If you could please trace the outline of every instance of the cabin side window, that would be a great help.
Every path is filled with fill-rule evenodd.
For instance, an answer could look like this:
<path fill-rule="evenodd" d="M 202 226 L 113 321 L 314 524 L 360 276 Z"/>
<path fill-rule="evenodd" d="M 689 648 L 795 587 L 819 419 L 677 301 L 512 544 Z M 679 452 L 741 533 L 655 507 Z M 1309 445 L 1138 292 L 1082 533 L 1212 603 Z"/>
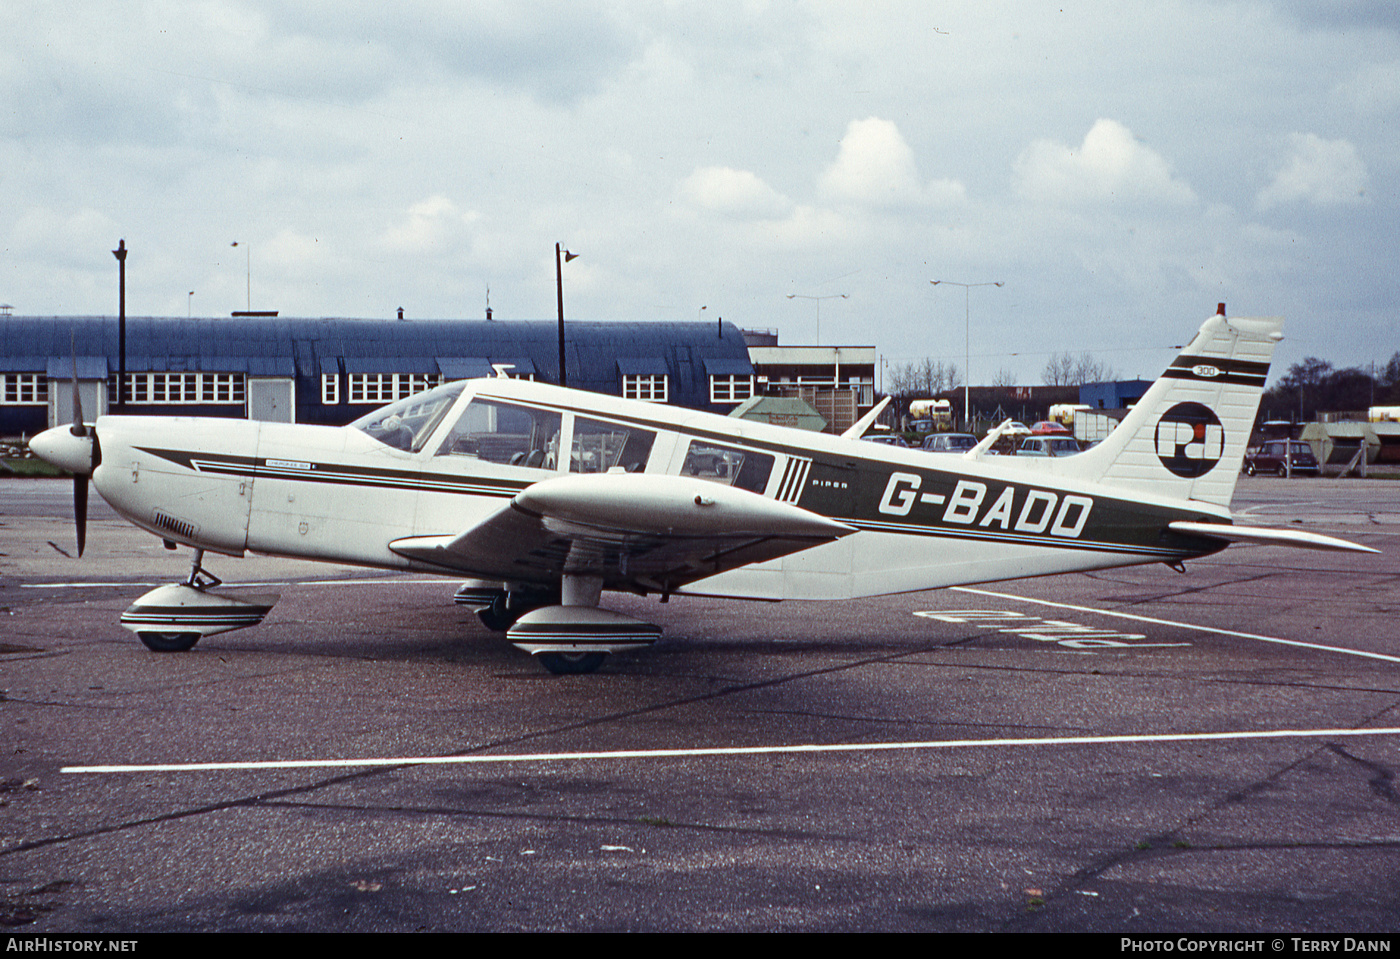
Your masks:
<path fill-rule="evenodd" d="M 562 417 L 559 413 L 477 398 L 469 403 L 435 455 L 467 456 L 490 462 L 536 469 L 551 470 L 556 468 Z"/>
<path fill-rule="evenodd" d="M 766 487 L 775 462 L 773 455 L 714 444 L 703 440 L 691 440 L 681 470 L 681 475 L 717 482 L 762 494 Z"/>
<path fill-rule="evenodd" d="M 620 424 L 599 421 L 577 416 L 574 421 L 570 466 L 571 472 L 590 473 L 602 473 L 618 466 L 627 472 L 644 472 L 656 436 L 654 432 Z"/>

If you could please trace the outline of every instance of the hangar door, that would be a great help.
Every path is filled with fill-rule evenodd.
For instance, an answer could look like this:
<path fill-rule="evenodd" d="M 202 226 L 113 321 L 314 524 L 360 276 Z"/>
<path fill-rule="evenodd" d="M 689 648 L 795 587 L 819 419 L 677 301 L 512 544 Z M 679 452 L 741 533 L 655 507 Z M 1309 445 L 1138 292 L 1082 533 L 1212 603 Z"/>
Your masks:
<path fill-rule="evenodd" d="M 261 421 L 290 423 L 295 421 L 295 384 L 293 379 L 273 378 L 250 378 L 248 382 L 248 419 Z"/>

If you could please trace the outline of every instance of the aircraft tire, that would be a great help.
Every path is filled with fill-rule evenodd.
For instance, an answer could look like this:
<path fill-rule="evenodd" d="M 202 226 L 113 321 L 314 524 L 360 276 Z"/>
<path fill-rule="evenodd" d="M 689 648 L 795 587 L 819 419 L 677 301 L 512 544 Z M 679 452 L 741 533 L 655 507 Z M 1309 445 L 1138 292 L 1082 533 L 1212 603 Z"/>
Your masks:
<path fill-rule="evenodd" d="M 575 675 L 588 674 L 597 671 L 606 658 L 606 653 L 599 652 L 573 653 L 555 652 L 557 653 L 541 653 L 536 657 L 545 669 L 554 675 Z"/>
<path fill-rule="evenodd" d="M 196 632 L 168 632 L 142 631 L 137 634 L 142 643 L 151 651 L 164 653 L 189 651 L 199 640 L 201 635 Z"/>
<path fill-rule="evenodd" d="M 506 632 L 526 610 L 514 611 L 508 607 L 506 595 L 502 593 L 487 607 L 477 612 L 480 622 L 488 629 L 495 632 Z"/>
<path fill-rule="evenodd" d="M 497 596 L 490 606 L 478 612 L 478 618 L 487 629 L 497 632 L 507 632 L 521 617 L 532 610 L 559 602 L 559 593 L 537 592 L 527 592 L 503 593 Z"/>

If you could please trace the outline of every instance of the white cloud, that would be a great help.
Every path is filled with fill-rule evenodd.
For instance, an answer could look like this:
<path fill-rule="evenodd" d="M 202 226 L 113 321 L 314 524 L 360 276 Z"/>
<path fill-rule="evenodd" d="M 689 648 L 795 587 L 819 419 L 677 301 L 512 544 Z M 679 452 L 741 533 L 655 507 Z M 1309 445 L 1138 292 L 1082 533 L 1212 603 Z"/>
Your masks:
<path fill-rule="evenodd" d="M 1359 68 L 1353 76 L 1338 85 L 1335 92 L 1356 111 L 1366 116 L 1380 116 L 1392 114 L 1400 107 L 1400 62 L 1391 61 L 1383 63 L 1368 64 Z"/>
<path fill-rule="evenodd" d="M 835 241 L 848 242 L 862 237 L 861 226 L 831 210 L 802 204 L 794 210 L 791 216 L 779 222 L 764 224 L 760 233 L 762 239 L 776 248 L 795 250 L 808 250 L 829 247 Z"/>
<path fill-rule="evenodd" d="M 119 226 L 104 213 L 90 207 L 67 211 L 60 211 L 45 207 L 31 207 L 18 217 L 10 233 L 9 248 L 20 255 L 47 257 L 67 265 L 86 265 L 92 258 L 92 251 L 111 247 L 111 238 L 120 234 Z"/>
<path fill-rule="evenodd" d="M 478 218 L 476 211 L 462 211 L 449 197 L 435 195 L 410 206 L 405 222 L 388 229 L 382 237 L 387 246 L 407 252 L 426 252 L 439 250 L 451 243 L 464 238 L 469 228 Z"/>
<path fill-rule="evenodd" d="M 1324 140 L 1311 133 L 1295 134 L 1290 137 L 1291 151 L 1272 183 L 1258 193 L 1257 202 L 1261 210 L 1296 202 L 1304 202 L 1317 206 L 1331 206 L 1362 202 L 1367 184 L 1367 170 L 1354 145 L 1346 140 Z"/>
<path fill-rule="evenodd" d="M 282 230 L 265 244 L 265 252 L 260 251 L 258 256 L 265 256 L 269 263 L 273 263 L 278 274 L 284 277 L 302 277 L 315 276 L 318 272 L 333 269 L 335 265 L 327 244 L 322 243 L 318 237 L 291 230 Z"/>
<path fill-rule="evenodd" d="M 849 122 L 835 161 L 824 172 L 819 185 L 820 196 L 831 202 L 887 207 L 901 204 L 956 203 L 966 198 L 962 183 L 951 180 L 937 180 L 925 187 L 920 180 L 913 152 L 893 122 L 874 117 Z"/>
<path fill-rule="evenodd" d="M 750 171 L 711 166 L 696 169 L 681 185 L 680 192 L 683 201 L 695 208 L 741 219 L 773 219 L 785 216 L 792 208 L 792 202 Z"/>
<path fill-rule="evenodd" d="M 1013 164 L 1018 191 L 1030 199 L 1055 204 L 1109 201 L 1132 201 L 1171 204 L 1192 203 L 1196 197 L 1189 185 L 1174 176 L 1170 165 L 1162 156 L 1136 139 L 1127 127 L 1111 119 L 1098 119 L 1077 148 L 1042 139 L 1032 142 Z"/>

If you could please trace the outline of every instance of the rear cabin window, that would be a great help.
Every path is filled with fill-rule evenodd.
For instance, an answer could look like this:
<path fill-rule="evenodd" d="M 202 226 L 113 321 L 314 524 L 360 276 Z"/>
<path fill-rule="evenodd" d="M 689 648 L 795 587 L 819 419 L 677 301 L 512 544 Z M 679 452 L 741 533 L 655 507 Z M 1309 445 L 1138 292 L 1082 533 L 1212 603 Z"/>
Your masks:
<path fill-rule="evenodd" d="M 482 399 L 473 399 L 464 410 L 436 454 L 471 457 L 490 462 L 539 469 L 552 470 L 556 468 L 562 417 L 559 413 Z"/>
<path fill-rule="evenodd" d="M 775 461 L 773 456 L 742 449 L 722 446 L 699 440 L 693 440 L 689 445 L 681 471 L 681 475 L 713 481 L 761 494 L 765 489 Z"/>
<path fill-rule="evenodd" d="M 571 472 L 588 473 L 606 472 L 615 467 L 619 467 L 627 472 L 644 472 L 656 435 L 654 432 L 624 425 L 576 417 L 574 423 L 570 467 Z"/>

